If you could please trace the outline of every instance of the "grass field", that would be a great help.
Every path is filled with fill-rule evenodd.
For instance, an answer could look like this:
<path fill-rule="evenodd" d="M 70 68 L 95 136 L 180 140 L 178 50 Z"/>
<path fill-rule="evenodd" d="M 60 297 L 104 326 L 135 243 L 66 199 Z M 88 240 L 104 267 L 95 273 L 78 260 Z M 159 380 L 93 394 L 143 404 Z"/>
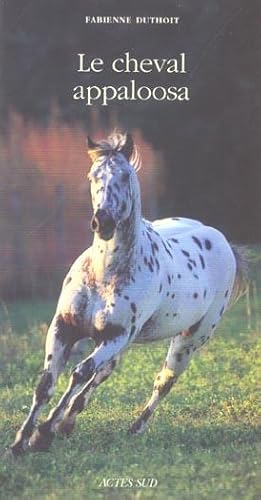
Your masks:
<path fill-rule="evenodd" d="M 29 453 L 15 461 L 5 454 L 0 455 L 0 498 L 86 499 L 112 498 L 135 499 L 145 498 L 202 499 L 260 499 L 261 490 L 258 484 L 259 434 L 257 393 L 258 371 L 258 348 L 260 344 L 260 283 L 257 275 L 261 252 L 256 252 L 249 295 L 241 300 L 225 317 L 213 340 L 193 359 L 189 368 L 156 412 L 146 433 L 140 437 L 129 437 L 127 430 L 151 392 L 154 376 L 161 366 L 167 349 L 167 343 L 130 348 L 123 358 L 121 364 L 111 378 L 97 390 L 88 409 L 79 416 L 78 425 L 70 439 L 59 438 L 55 440 L 49 453 Z M 11 443 L 30 406 L 32 392 L 42 367 L 44 342 L 47 324 L 53 313 L 55 303 L 29 303 L 1 304 L 0 321 L 1 362 L 0 381 L 1 388 L 0 405 L 0 448 L 3 449 Z M 143 486 L 119 487 L 104 486 L 104 481 L 113 478 L 147 479 Z M 53 403 L 57 400 L 66 386 L 71 363 L 59 381 Z M 149 478 L 157 479 L 157 487 L 149 487 Z"/>

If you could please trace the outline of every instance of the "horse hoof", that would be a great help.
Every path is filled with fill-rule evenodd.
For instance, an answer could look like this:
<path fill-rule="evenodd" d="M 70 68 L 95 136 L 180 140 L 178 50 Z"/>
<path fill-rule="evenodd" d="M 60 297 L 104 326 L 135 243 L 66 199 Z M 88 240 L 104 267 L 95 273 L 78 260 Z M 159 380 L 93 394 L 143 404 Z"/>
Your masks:
<path fill-rule="evenodd" d="M 54 437 L 54 432 L 48 431 L 43 432 L 40 428 L 39 428 L 34 431 L 29 441 L 29 445 L 32 450 L 35 451 L 47 451 L 51 445 L 52 442 Z"/>
<path fill-rule="evenodd" d="M 10 448 L 6 448 L 4 454 L 5 457 L 16 458 L 18 458 L 22 456 L 25 452 L 25 450 L 23 446 L 23 443 L 19 442 L 15 442 L 8 447 Z"/>
<path fill-rule="evenodd" d="M 75 426 L 75 422 L 69 419 L 70 418 L 65 418 L 56 424 L 55 430 L 58 434 L 62 434 L 68 437 L 71 435 Z"/>
<path fill-rule="evenodd" d="M 146 426 L 145 422 L 141 419 L 138 419 L 133 423 L 129 429 L 129 434 L 133 435 L 142 434 L 145 430 Z"/>
<path fill-rule="evenodd" d="M 21 441 L 16 441 L 18 442 L 14 442 L 7 450 L 7 453 L 15 458 L 17 458 L 25 453 L 25 450 L 23 446 L 23 442 Z"/>

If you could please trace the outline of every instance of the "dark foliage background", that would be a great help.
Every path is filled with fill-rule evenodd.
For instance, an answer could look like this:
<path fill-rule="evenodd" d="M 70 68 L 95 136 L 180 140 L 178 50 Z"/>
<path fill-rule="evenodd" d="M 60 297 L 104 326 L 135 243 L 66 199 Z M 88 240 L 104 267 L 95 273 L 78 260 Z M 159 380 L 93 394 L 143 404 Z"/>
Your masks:
<path fill-rule="evenodd" d="M 261 25 L 261 6 L 259 1 L 231 0 L 176 0 L 119 2 L 115 0 L 55 0 L 37 0 L 3 0 L 0 5 L 1 15 L 1 41 L 0 109 L 2 136 L 7 132 L 11 111 L 21 114 L 26 121 L 47 127 L 53 106 L 59 110 L 59 122 L 74 127 L 80 124 L 95 136 L 97 125 L 97 113 L 104 127 L 119 125 L 130 130 L 140 130 L 145 140 L 164 155 L 161 170 L 163 180 L 159 196 L 158 216 L 179 215 L 198 218 L 225 231 L 229 238 L 247 243 L 261 241 L 260 211 L 260 138 L 261 122 L 260 71 L 261 49 L 260 39 Z M 91 57 L 101 57 L 107 62 L 127 51 L 137 58 L 169 58 L 186 51 L 188 59 L 189 75 L 174 77 L 177 85 L 190 84 L 192 97 L 190 103 L 130 102 L 113 102 L 107 107 L 97 107 L 95 116 L 92 109 L 72 99 L 72 88 L 79 84 L 116 85 L 126 84 L 134 75 L 108 71 L 97 74 L 80 74 L 76 72 L 78 52 L 85 52 Z M 181 16 L 179 26 L 157 25 L 85 25 L 85 15 L 158 15 Z M 173 85 L 173 74 L 140 73 L 134 76 L 138 85 Z"/>

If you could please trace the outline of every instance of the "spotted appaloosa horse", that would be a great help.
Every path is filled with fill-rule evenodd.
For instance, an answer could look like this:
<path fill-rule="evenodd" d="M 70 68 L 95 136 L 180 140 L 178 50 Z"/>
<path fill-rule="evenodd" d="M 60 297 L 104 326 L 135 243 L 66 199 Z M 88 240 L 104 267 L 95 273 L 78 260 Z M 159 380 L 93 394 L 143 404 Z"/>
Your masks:
<path fill-rule="evenodd" d="M 228 306 L 236 300 L 244 288 L 244 260 L 237 249 L 231 247 L 220 232 L 197 221 L 181 218 L 165 219 L 151 223 L 141 218 L 141 205 L 139 185 L 133 158 L 136 150 L 130 135 L 114 134 L 106 141 L 96 144 L 89 140 L 89 154 L 93 163 L 89 174 L 93 212 L 91 226 L 94 233 L 93 244 L 74 263 L 64 281 L 56 312 L 47 333 L 44 370 L 35 392 L 29 414 L 18 433 L 11 449 L 14 455 L 22 453 L 28 444 L 34 450 L 48 449 L 56 432 L 71 433 L 77 416 L 87 404 L 94 389 L 109 376 L 117 364 L 121 353 L 133 342 L 142 343 L 171 337 L 170 346 L 162 369 L 155 379 L 152 395 L 138 419 L 131 427 L 131 433 L 139 433 L 143 431 L 150 416 L 187 366 L 192 356 L 212 335 Z M 34 429 L 34 425 L 41 408 L 51 397 L 57 379 L 64 367 L 74 342 L 86 337 L 94 339 L 96 346 L 94 351 L 73 369 L 67 389 L 55 408 L 50 411 L 46 421 Z"/>

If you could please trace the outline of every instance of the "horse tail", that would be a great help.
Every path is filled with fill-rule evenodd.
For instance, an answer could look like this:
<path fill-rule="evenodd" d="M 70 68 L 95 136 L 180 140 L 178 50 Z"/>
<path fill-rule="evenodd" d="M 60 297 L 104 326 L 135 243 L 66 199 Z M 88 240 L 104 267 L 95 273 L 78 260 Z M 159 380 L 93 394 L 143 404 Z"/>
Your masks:
<path fill-rule="evenodd" d="M 249 286 L 249 272 L 247 254 L 247 250 L 243 247 L 235 245 L 231 245 L 232 250 L 235 258 L 236 264 L 236 273 L 233 287 L 231 295 L 228 306 L 230 307 L 238 301 L 240 297 L 246 293 Z"/>

